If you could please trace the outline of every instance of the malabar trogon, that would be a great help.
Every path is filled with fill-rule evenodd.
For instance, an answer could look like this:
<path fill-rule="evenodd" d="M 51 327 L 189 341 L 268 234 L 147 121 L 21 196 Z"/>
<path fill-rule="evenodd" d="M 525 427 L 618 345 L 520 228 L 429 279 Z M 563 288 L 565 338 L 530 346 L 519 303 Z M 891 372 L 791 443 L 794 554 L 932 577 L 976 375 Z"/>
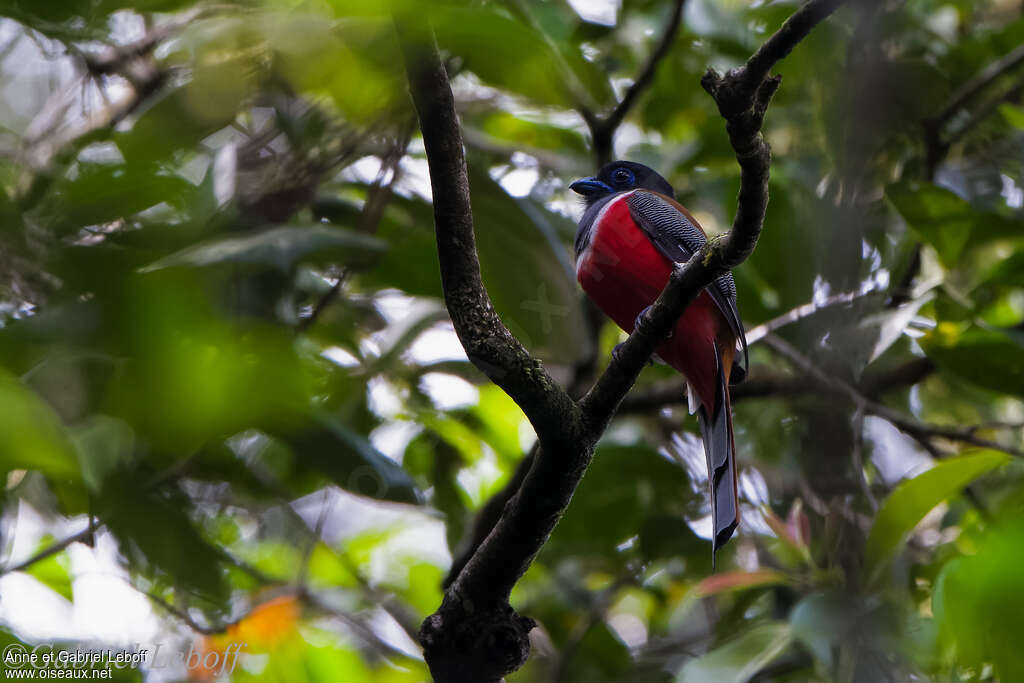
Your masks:
<path fill-rule="evenodd" d="M 619 161 L 604 166 L 596 176 L 574 182 L 570 188 L 584 197 L 586 205 L 575 239 L 577 278 L 585 293 L 625 331 L 631 332 L 639 315 L 656 300 L 668 281 L 674 262 L 685 262 L 706 243 L 705 233 L 691 214 L 675 200 L 673 187 L 655 171 L 639 163 Z M 711 283 L 684 312 L 668 338 L 656 348 L 656 356 L 686 377 L 690 411 L 697 412 L 703 436 L 709 474 L 714 532 L 713 551 L 721 547 L 731 536 L 739 521 L 737 477 L 729 385 L 742 379 L 747 370 L 747 344 L 736 304 L 736 287 L 730 273 Z"/>

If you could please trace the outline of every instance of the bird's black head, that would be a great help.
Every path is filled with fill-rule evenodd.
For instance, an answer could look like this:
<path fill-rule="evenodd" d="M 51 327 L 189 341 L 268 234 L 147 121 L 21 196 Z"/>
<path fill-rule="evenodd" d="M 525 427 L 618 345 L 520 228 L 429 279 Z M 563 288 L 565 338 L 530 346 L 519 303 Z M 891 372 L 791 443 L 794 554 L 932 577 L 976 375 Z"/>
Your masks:
<path fill-rule="evenodd" d="M 641 188 L 655 191 L 674 198 L 674 191 L 670 184 L 658 173 L 648 167 L 638 163 L 626 161 L 614 161 L 602 167 L 596 176 L 579 180 L 570 185 L 570 189 L 581 195 L 589 205 L 612 194 Z"/>

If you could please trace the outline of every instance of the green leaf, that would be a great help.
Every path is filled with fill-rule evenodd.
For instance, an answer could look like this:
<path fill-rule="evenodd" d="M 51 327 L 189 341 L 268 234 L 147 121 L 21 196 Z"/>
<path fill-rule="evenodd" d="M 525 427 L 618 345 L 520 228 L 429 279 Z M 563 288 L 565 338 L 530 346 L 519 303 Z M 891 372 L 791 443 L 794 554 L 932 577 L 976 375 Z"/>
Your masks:
<path fill-rule="evenodd" d="M 420 496 L 412 479 L 402 467 L 379 451 L 364 437 L 331 416 L 321 413 L 313 414 L 306 429 L 290 434 L 278 432 L 274 435 L 286 442 L 304 463 L 319 470 L 333 479 L 339 486 L 353 493 L 383 500 L 417 504 L 420 500 Z"/>
<path fill-rule="evenodd" d="M 302 661 L 287 661 L 291 666 L 283 671 L 281 680 L 295 677 L 297 672 L 303 672 L 309 677 L 304 680 L 315 681 L 339 680 L 348 683 L 371 683 L 376 679 L 373 674 L 357 651 L 334 646 L 326 647 L 307 646 L 301 650 Z M 266 672 L 262 671 L 251 680 L 265 680 Z M 317 633 L 316 637 L 324 637 L 328 635 Z"/>
<path fill-rule="evenodd" d="M 382 336 L 387 337 L 380 341 L 381 351 L 378 357 L 367 363 L 365 374 L 371 376 L 392 371 L 403 355 L 416 340 L 424 333 L 439 323 L 450 320 L 447 310 L 440 305 L 426 307 L 429 309 L 417 318 L 404 321 L 402 325 L 395 325 L 386 329 Z"/>
<path fill-rule="evenodd" d="M 612 631 L 604 620 L 599 620 L 588 629 L 576 648 L 569 651 L 569 664 L 565 669 L 566 673 L 565 680 L 572 683 L 587 683 L 600 680 L 622 680 L 629 677 L 630 669 L 633 663 L 629 648 Z"/>
<path fill-rule="evenodd" d="M 695 660 L 688 662 L 677 678 L 677 683 L 744 683 L 786 649 L 790 645 L 793 635 L 790 627 L 787 623 L 773 622 L 752 627 L 735 639 Z"/>
<path fill-rule="evenodd" d="M 353 575 L 349 566 L 341 560 L 337 553 L 323 542 L 318 542 L 309 556 L 308 565 L 309 580 L 325 587 L 336 590 L 340 588 L 354 588 L 358 586 L 358 579 Z"/>
<path fill-rule="evenodd" d="M 265 540 L 258 543 L 248 544 L 241 546 L 240 555 L 248 565 L 272 577 L 293 577 L 298 575 L 302 564 L 306 546 L 298 547 L 292 537 L 285 540 Z M 350 581 L 340 582 L 333 587 L 338 588 L 349 585 Z M 312 576 L 313 569 L 312 557 L 308 568 Z"/>
<path fill-rule="evenodd" d="M 147 485 L 145 473 L 124 469 L 106 478 L 102 493 L 95 499 L 95 514 L 117 538 L 122 553 L 136 568 L 155 576 L 166 575 L 172 583 L 194 592 L 203 599 L 216 601 L 224 597 L 227 588 L 219 552 L 199 534 L 188 514 L 192 505 L 183 492 L 172 485 Z"/>
<path fill-rule="evenodd" d="M 494 305 L 502 320 L 533 354 L 550 361 L 571 364 L 586 356 L 590 343 L 573 269 L 553 222 L 561 219 L 535 203 L 515 199 L 485 173 L 471 166 L 470 175 L 476 241 L 483 279 Z M 359 277 L 361 283 L 382 287 L 397 287 L 410 294 L 438 297 L 441 293 L 440 278 L 434 234 L 426 228 L 433 223 L 431 207 L 421 200 L 394 197 L 379 232 L 392 246 L 375 267 Z"/>
<path fill-rule="evenodd" d="M 428 202 L 415 197 L 409 198 L 394 195 L 389 203 L 377 232 L 378 236 L 386 240 L 389 247 L 372 269 L 358 275 L 359 281 L 368 287 L 385 288 L 397 288 L 413 295 L 440 297 L 442 292 L 436 242 L 433 227 L 433 210 Z M 331 220 L 343 223 L 357 220 L 358 212 L 351 205 L 346 212 L 344 205 L 339 202 L 331 207 Z"/>
<path fill-rule="evenodd" d="M 699 514 L 699 501 L 693 496 L 691 485 L 685 469 L 652 449 L 642 445 L 632 446 L 605 444 L 599 447 L 588 470 L 563 518 L 542 551 L 542 557 L 548 558 L 582 554 L 605 558 L 614 562 L 623 562 L 626 556 L 616 548 L 640 532 L 641 550 L 659 554 L 693 552 L 700 564 L 710 560 L 710 543 L 699 542 L 683 521 L 664 527 L 668 534 L 678 531 L 675 543 L 652 533 L 652 527 L 668 515 L 681 521 Z M 687 554 L 688 564 L 692 556 Z"/>
<path fill-rule="evenodd" d="M 902 482 L 885 501 L 878 513 L 865 545 L 865 566 L 868 577 L 877 576 L 902 545 L 906 537 L 931 509 L 966 486 L 976 478 L 1008 462 L 1011 456 L 992 450 L 982 450 L 938 462 L 936 466 L 912 479 Z"/>
<path fill-rule="evenodd" d="M 49 476 L 60 478 L 77 478 L 79 474 L 78 461 L 71 443 L 58 418 L 47 404 L 15 378 L 5 371 L 0 370 L 0 414 L 3 418 L 0 428 L 0 471 L 8 471 L 20 468 L 38 470 Z"/>
<path fill-rule="evenodd" d="M 518 117 L 511 113 L 503 111 L 489 112 L 479 120 L 481 132 L 496 140 L 515 144 L 517 148 L 531 148 L 545 150 L 552 150 L 560 154 L 572 154 L 582 159 L 588 152 L 585 140 L 580 132 L 574 129 L 531 121 Z"/>
<path fill-rule="evenodd" d="M 495 385 L 487 384 L 479 388 L 479 400 L 469 411 L 476 429 L 484 439 L 508 465 L 517 464 L 522 456 L 523 448 L 520 438 L 520 430 L 525 420 L 522 412 L 511 398 Z"/>
<path fill-rule="evenodd" d="M 1018 236 L 1022 235 L 1020 222 L 994 212 L 981 210 L 948 189 L 930 184 L 898 183 L 886 188 L 886 196 L 910 227 L 935 248 L 943 264 L 948 268 L 959 266 L 961 256 L 965 249 L 974 249 L 993 239 L 1008 236 Z"/>
<path fill-rule="evenodd" d="M 422 414 L 420 420 L 423 426 L 433 432 L 451 446 L 456 449 L 460 456 L 460 462 L 464 464 L 471 464 L 477 462 L 483 453 L 481 436 L 464 422 L 442 413 L 438 415 Z"/>
<path fill-rule="evenodd" d="M 12 363 L 12 359 L 22 353 L 31 358 L 37 358 L 39 349 L 58 342 L 81 348 L 88 348 L 91 342 L 101 333 L 104 320 L 102 307 L 94 300 L 51 304 L 34 315 L 11 322 L 0 329 L 0 341 L 2 345 L 2 356 L 8 367 L 25 367 Z"/>
<path fill-rule="evenodd" d="M 423 614 L 429 614 L 439 605 L 444 596 L 441 589 L 444 576 L 444 571 L 432 564 L 424 562 L 401 562 L 407 572 L 404 584 L 389 587 L 403 598 L 416 613 Z"/>
<path fill-rule="evenodd" d="M 944 639 L 953 644 L 958 665 L 981 669 L 991 664 L 999 681 L 1024 681 L 1024 660 L 1020 645 L 1021 624 L 1024 613 L 1024 581 L 1020 572 L 1024 555 L 1024 524 L 1019 517 L 1001 517 L 979 537 L 973 554 L 956 557 L 944 565 L 935 583 L 932 601 L 932 608 Z"/>
<path fill-rule="evenodd" d="M 643 556 L 649 559 L 658 559 L 678 557 L 682 556 L 687 558 L 686 571 L 696 573 L 711 570 L 711 552 L 708 540 L 697 536 L 683 517 L 655 514 L 644 521 L 639 530 L 639 549 Z"/>
<path fill-rule="evenodd" d="M 211 315 L 206 292 L 181 281 L 198 281 L 184 272 L 167 271 L 137 278 L 127 293 L 131 300 L 115 314 L 123 317 L 123 338 L 118 340 L 127 359 L 107 390 L 104 412 L 127 421 L 141 440 L 160 445 L 162 451 L 192 452 L 203 444 L 249 428 L 282 423 L 308 408 L 318 365 L 298 351 L 293 334 L 279 327 L 256 324 L 229 324 Z"/>
<path fill-rule="evenodd" d="M 890 186 L 886 191 L 887 197 L 910 226 L 935 248 L 946 267 L 954 267 L 964 246 L 968 242 L 975 219 L 974 212 L 969 203 L 949 190 L 930 184 L 917 185 L 902 184 Z"/>
<path fill-rule="evenodd" d="M 202 140 L 230 123 L 234 113 L 227 113 L 217 118 L 200 117 L 191 106 L 188 88 L 183 86 L 158 92 L 139 115 L 130 130 L 115 134 L 114 139 L 129 164 L 143 164 L 164 160 L 178 150 L 192 148 Z"/>
<path fill-rule="evenodd" d="M 813 226 L 835 221 L 835 209 L 827 202 L 805 198 L 794 191 L 794 183 L 783 176 L 783 171 L 774 169 L 770 189 L 772 200 L 765 218 L 765 231 L 750 259 L 734 272 L 739 292 L 737 302 L 744 321 L 761 322 L 808 301 L 809 293 L 813 291 L 815 278 L 819 276 L 824 258 L 820 236 L 815 233 Z M 701 186 L 695 200 L 710 196 L 716 198 L 730 210 L 734 210 L 738 185 L 719 183 L 713 186 Z M 803 258 L 791 259 L 792 244 L 807 245 L 809 253 Z M 718 122 L 709 122 L 703 131 L 710 136 Z M 855 255 L 846 253 L 845 258 L 853 259 Z M 700 204 L 691 204 L 690 209 L 696 209 Z"/>
<path fill-rule="evenodd" d="M 1024 108 L 1010 104 L 1003 104 L 999 106 L 998 110 L 1011 126 L 1019 130 L 1024 130 Z"/>
<path fill-rule="evenodd" d="M 981 283 L 1004 284 L 1019 287 L 1024 286 L 1024 248 L 1019 248 L 1011 254 L 994 264 L 991 268 L 980 277 Z"/>
<path fill-rule="evenodd" d="M 927 355 L 941 370 L 952 373 L 972 384 L 1003 394 L 1011 394 L 1024 398 L 1024 346 L 1008 333 L 1002 331 L 972 326 L 964 328 L 953 323 L 942 322 L 920 341 Z"/>
<path fill-rule="evenodd" d="M 388 247 L 385 242 L 377 238 L 341 228 L 317 225 L 311 226 L 292 225 L 274 228 L 245 236 L 223 238 L 193 246 L 165 257 L 142 269 L 147 272 L 178 266 L 195 267 L 215 266 L 230 263 L 289 272 L 300 262 L 312 259 L 341 259 L 347 262 L 364 262 L 368 257 L 382 252 Z"/>
<path fill-rule="evenodd" d="M 268 41 L 275 52 L 275 68 L 293 87 L 321 100 L 326 94 L 347 120 L 374 125 L 379 122 L 381 112 L 402 105 L 405 94 L 405 78 L 399 50 L 389 21 L 347 17 L 335 23 L 325 21 L 318 15 L 294 12 L 282 12 L 268 17 L 271 27 L 267 32 Z"/>
<path fill-rule="evenodd" d="M 789 615 L 793 636 L 813 654 L 816 660 L 825 666 L 828 671 L 834 666 L 833 655 L 835 644 L 842 641 L 855 624 L 858 606 L 852 603 L 850 597 L 837 592 L 828 592 L 809 595 L 798 603 Z"/>
<path fill-rule="evenodd" d="M 468 68 L 489 84 L 524 95 L 540 103 L 567 106 L 574 106 L 567 80 L 580 81 L 600 106 L 610 98 L 611 89 L 605 76 L 574 48 L 559 49 L 554 41 L 547 41 L 537 29 L 489 8 L 459 7 L 437 12 L 435 27 L 440 45 L 464 58 Z"/>
<path fill-rule="evenodd" d="M 123 217 L 128 217 L 162 202 L 178 205 L 194 190 L 193 186 L 181 177 L 171 175 L 154 165 L 140 164 L 111 164 L 81 163 L 73 177 L 63 179 L 55 185 L 54 193 L 40 210 L 42 220 L 51 224 L 58 233 L 66 233 L 81 227 L 107 223 Z"/>
<path fill-rule="evenodd" d="M 69 559 L 66 552 L 60 552 L 34 563 L 27 568 L 25 572 L 56 592 L 69 601 L 73 600 L 71 576 L 69 570 Z M 55 540 L 47 535 L 42 541 L 37 551 L 49 547 Z"/>
<path fill-rule="evenodd" d="M 497 183 L 479 169 L 470 167 L 470 178 L 477 243 L 483 279 L 497 311 L 506 325 L 533 354 L 554 362 L 571 364 L 586 356 L 591 344 L 582 311 L 573 268 L 546 211 L 532 204 L 514 199 Z"/>
<path fill-rule="evenodd" d="M 134 447 L 134 433 L 130 426 L 121 420 L 103 415 L 95 415 L 83 423 L 75 426 L 71 433 L 71 438 L 78 456 L 85 484 L 94 493 L 99 493 L 107 476 L 131 460 Z"/>
<path fill-rule="evenodd" d="M 444 515 L 446 538 L 450 549 L 456 549 L 463 538 L 467 524 L 471 518 L 467 508 L 471 497 L 457 480 L 462 464 L 458 450 L 439 435 L 430 431 L 424 431 L 410 441 L 403 455 L 403 467 L 432 491 L 429 504 Z"/>

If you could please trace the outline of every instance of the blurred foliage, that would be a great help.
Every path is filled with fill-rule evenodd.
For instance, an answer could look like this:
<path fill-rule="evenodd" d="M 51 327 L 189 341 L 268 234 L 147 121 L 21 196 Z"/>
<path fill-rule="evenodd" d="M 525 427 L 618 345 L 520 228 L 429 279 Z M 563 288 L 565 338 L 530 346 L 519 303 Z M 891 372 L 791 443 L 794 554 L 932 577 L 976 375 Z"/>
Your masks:
<path fill-rule="evenodd" d="M 570 252 L 578 206 L 566 186 L 595 165 L 578 107 L 606 113 L 646 61 L 672 9 L 668 0 L 595 3 L 537 0 L 426 3 L 335 0 L 1 0 L 0 10 L 0 403 L 0 471 L 4 472 L 1 591 L 31 589 L 80 616 L 90 603 L 84 552 L 146 596 L 161 624 L 155 641 L 180 654 L 173 665 L 116 672 L 122 680 L 216 680 L 234 642 L 246 641 L 230 680 L 414 682 L 428 678 L 414 638 L 420 621 L 440 604 L 442 578 L 481 508 L 508 482 L 534 439 L 518 408 L 466 361 L 443 310 L 425 161 L 392 24 L 392 12 L 432 19 L 449 66 L 465 134 L 483 279 L 504 322 L 567 385 L 601 367 L 621 334 L 609 324 L 593 331 L 574 279 Z M 621 416 L 613 424 L 564 519 L 512 596 L 518 610 L 539 620 L 531 661 L 509 681 L 1024 681 L 1023 469 L 1024 443 L 1024 69 L 1012 64 L 952 111 L 944 110 L 956 92 L 1024 42 L 1020 3 L 1009 0 L 913 0 L 903 3 L 855 3 L 815 30 L 778 68 L 784 79 L 764 129 L 775 151 L 766 229 L 755 253 L 736 273 L 741 313 L 749 328 L 838 293 L 855 293 L 778 331 L 822 372 L 863 392 L 858 405 L 824 389 L 759 343 L 752 347 L 752 378 L 805 384 L 735 402 L 745 519 L 736 538 L 711 566 L 706 475 L 695 423 L 679 403 Z M 796 8 L 795 2 L 688 0 L 678 38 L 618 132 L 616 152 L 661 170 L 710 233 L 727 229 L 736 206 L 739 171 L 714 105 L 698 84 L 704 70 L 740 64 Z M 0 608 L 2 645 L 112 646 L 73 629 L 38 632 L 6 598 Z M 928 372 L 869 390 L 867 378 L 926 361 Z M 672 378 L 658 365 L 642 375 L 637 392 Z"/>

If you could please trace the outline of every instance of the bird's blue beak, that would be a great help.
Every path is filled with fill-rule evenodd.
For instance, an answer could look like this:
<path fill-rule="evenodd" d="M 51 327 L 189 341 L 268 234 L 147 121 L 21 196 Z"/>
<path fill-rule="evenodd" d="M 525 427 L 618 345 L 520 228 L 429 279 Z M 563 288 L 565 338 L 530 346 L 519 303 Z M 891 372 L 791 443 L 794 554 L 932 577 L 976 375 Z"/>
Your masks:
<path fill-rule="evenodd" d="M 571 190 L 585 197 L 589 197 L 600 194 L 610 193 L 614 190 L 605 183 L 599 180 L 595 177 L 591 177 L 576 181 L 569 186 Z"/>

